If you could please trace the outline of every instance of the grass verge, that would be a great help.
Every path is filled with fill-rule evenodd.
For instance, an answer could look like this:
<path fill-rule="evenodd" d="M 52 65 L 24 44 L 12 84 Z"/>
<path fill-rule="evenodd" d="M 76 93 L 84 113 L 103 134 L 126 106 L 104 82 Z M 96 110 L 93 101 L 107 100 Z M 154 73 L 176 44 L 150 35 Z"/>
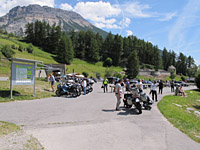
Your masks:
<path fill-rule="evenodd" d="M 174 126 L 187 135 L 192 139 L 197 142 L 200 143 L 200 116 L 194 114 L 195 111 L 200 111 L 200 91 L 194 90 L 190 90 L 192 91 L 187 91 L 187 97 L 173 96 L 166 96 L 158 103 L 158 107 L 161 112 Z M 190 110 L 187 109 L 190 108 Z"/>
<path fill-rule="evenodd" d="M 14 124 L 1 121 L 0 122 L 0 136 L 4 135 L 8 135 L 10 133 L 20 130 L 20 127 Z"/>
<path fill-rule="evenodd" d="M 33 95 L 33 86 L 25 85 L 27 86 L 13 86 L 13 99 L 10 99 L 10 82 L 8 81 L 0 81 L 0 102 L 8 102 L 17 100 L 21 101 L 22 100 L 27 100 L 38 99 L 50 97 L 55 96 L 55 92 L 51 92 L 51 88 L 49 83 L 44 81 L 40 81 L 36 80 L 35 95 L 35 97 L 31 96 Z M 54 87 L 56 89 L 57 84 L 55 84 Z"/>

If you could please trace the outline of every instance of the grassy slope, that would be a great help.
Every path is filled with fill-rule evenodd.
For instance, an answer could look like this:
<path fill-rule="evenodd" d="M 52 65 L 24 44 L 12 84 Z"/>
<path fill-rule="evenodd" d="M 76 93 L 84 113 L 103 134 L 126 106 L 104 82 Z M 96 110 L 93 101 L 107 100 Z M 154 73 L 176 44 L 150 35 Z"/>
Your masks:
<path fill-rule="evenodd" d="M 105 73 L 106 68 L 104 67 L 103 66 L 102 62 L 97 63 L 95 64 L 91 64 L 84 61 L 78 59 L 74 59 L 71 65 L 67 65 L 66 69 L 67 68 L 68 68 L 67 73 L 69 73 L 73 72 L 73 69 L 78 73 L 86 72 L 90 74 L 88 75 L 91 76 L 96 77 L 96 72 L 102 73 L 101 74 L 102 78 L 103 77 Z M 59 64 L 54 59 L 55 56 L 49 53 L 45 52 L 37 47 L 34 46 L 34 52 L 31 54 L 27 53 L 26 51 L 22 52 L 21 52 L 17 50 L 13 50 L 15 51 L 15 55 L 12 57 L 22 58 L 40 61 L 43 61 L 44 64 Z M 0 34 L 0 49 L 3 45 L 7 44 L 10 45 L 14 45 L 17 47 L 18 47 L 20 43 L 24 48 L 27 48 L 29 45 L 26 43 L 18 41 L 16 38 L 9 38 L 5 35 Z M 2 59 L 0 62 L 0 76 L 9 76 L 10 74 L 10 62 L 7 60 L 6 59 Z M 118 72 L 122 71 L 122 68 L 118 67 L 112 67 L 112 69 L 114 72 Z"/>
<path fill-rule="evenodd" d="M 96 73 L 98 72 L 102 74 L 101 75 L 103 78 L 105 73 L 106 68 L 104 66 L 103 68 L 103 63 L 101 62 L 99 62 L 95 64 L 91 64 L 86 62 L 79 59 L 75 59 L 73 60 L 71 65 L 67 65 L 66 67 L 67 69 L 67 73 L 69 73 L 73 72 L 73 68 L 74 70 L 74 72 L 78 73 L 87 72 L 89 75 L 90 76 L 96 77 Z M 121 72 L 122 70 L 122 68 L 120 67 L 111 67 L 111 69 L 115 72 Z"/>
<path fill-rule="evenodd" d="M 200 143 L 200 117 L 196 116 L 193 111 L 189 111 L 186 109 L 187 107 L 192 108 L 197 111 L 199 111 L 200 107 L 200 102 L 196 100 L 200 100 L 200 91 L 187 91 L 187 97 L 173 96 L 167 96 L 165 97 L 158 103 L 158 107 L 163 115 L 176 127 L 191 138 L 197 142 Z M 173 103 L 177 104 L 182 106 L 183 107 L 178 107 L 173 104 Z"/>

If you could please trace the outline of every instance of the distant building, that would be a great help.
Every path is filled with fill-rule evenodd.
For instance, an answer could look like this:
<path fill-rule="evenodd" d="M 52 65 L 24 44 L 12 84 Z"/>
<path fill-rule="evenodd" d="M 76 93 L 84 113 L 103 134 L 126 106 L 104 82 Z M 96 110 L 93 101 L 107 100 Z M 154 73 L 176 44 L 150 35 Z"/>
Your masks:
<path fill-rule="evenodd" d="M 172 65 L 168 67 L 168 72 L 174 71 L 175 75 L 176 73 L 176 68 Z"/>

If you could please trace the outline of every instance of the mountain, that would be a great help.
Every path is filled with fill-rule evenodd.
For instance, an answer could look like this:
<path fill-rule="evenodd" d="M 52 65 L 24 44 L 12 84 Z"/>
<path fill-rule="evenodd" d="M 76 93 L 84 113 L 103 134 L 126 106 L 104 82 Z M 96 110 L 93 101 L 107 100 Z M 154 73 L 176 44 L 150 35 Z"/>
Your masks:
<path fill-rule="evenodd" d="M 23 36 L 25 31 L 25 25 L 29 22 L 35 22 L 36 20 L 45 21 L 52 25 L 56 22 L 56 25 L 60 25 L 63 31 L 67 31 L 68 32 L 74 29 L 75 31 L 79 31 L 81 30 L 85 31 L 89 30 L 95 33 L 99 32 L 105 38 L 107 34 L 108 33 L 96 27 L 83 18 L 82 16 L 77 13 L 56 8 L 53 8 L 45 6 L 41 7 L 40 5 L 28 5 L 30 6 L 26 6 L 22 7 L 18 6 L 12 9 L 4 16 L 0 17 L 0 27 L 4 29 L 8 32 L 10 33 L 11 32 L 15 34 L 15 35 L 19 35 Z"/>

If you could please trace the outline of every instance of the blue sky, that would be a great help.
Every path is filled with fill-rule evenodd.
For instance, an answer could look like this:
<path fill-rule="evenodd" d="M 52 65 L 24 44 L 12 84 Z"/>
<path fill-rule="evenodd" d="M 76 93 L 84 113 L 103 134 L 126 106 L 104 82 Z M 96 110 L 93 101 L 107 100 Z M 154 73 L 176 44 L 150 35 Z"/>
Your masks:
<path fill-rule="evenodd" d="M 36 4 L 45 5 L 57 8 L 61 8 L 67 10 L 74 11 L 82 15 L 86 19 L 93 24 L 102 29 L 109 32 L 110 31 L 115 34 L 120 34 L 123 36 L 133 35 L 137 37 L 146 41 L 149 41 L 156 45 L 161 49 L 165 47 L 169 50 L 174 50 L 178 55 L 180 51 L 181 52 L 188 56 L 191 55 L 195 60 L 196 64 L 200 65 L 200 22 L 198 21 L 200 18 L 200 0 L 109 0 L 111 1 L 103 0 L 42 0 L 0 0 L 0 17 L 6 13 L 13 7 L 18 5 L 22 6 L 30 4 Z"/>

